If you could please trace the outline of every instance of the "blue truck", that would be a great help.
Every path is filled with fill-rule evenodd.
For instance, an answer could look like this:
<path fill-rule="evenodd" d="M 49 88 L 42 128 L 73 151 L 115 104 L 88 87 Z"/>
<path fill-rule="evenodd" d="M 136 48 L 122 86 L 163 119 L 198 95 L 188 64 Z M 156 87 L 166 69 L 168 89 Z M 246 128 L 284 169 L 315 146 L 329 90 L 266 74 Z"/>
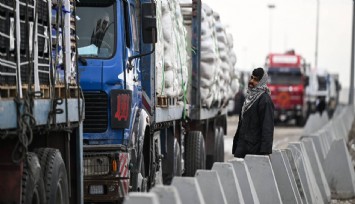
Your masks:
<path fill-rule="evenodd" d="M 160 11 L 156 4 L 146 0 L 80 0 L 77 4 L 77 27 L 80 82 L 85 100 L 85 118 L 83 127 L 84 201 L 89 203 L 102 202 L 121 202 L 129 191 L 146 191 L 158 183 L 168 184 L 174 176 L 193 176 L 197 169 L 211 168 L 214 161 L 224 161 L 224 137 L 227 127 L 226 104 L 214 104 L 207 106 L 202 102 L 200 89 L 201 83 L 201 20 L 202 4 L 200 0 L 194 0 L 189 3 L 179 4 L 180 8 L 185 8 L 188 12 L 183 14 L 184 22 L 187 32 L 187 40 L 193 49 L 189 51 L 188 78 L 185 82 L 186 86 L 181 97 L 171 97 L 159 94 L 157 90 L 161 85 L 157 77 L 157 61 L 156 54 L 159 50 L 159 25 L 163 30 L 165 25 L 158 20 L 157 15 Z"/>
<path fill-rule="evenodd" d="M 75 17 L 75 1 L 71 0 L 52 1 L 42 0 L 0 0 L 0 155 L 0 203 L 58 203 L 62 204 L 83 202 L 82 149 L 82 124 L 84 107 L 78 84 L 76 58 Z"/>

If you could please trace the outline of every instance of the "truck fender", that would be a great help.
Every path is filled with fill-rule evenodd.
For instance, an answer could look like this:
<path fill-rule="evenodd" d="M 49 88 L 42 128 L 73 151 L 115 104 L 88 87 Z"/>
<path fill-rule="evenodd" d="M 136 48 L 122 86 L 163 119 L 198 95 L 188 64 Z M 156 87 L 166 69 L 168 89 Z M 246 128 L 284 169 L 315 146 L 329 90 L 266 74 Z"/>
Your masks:
<path fill-rule="evenodd" d="M 139 116 L 138 123 L 137 140 L 138 138 L 137 145 L 137 156 L 139 157 L 141 154 L 143 150 L 143 146 L 144 142 L 146 128 L 149 127 L 150 123 L 150 119 L 148 113 L 144 110 L 142 109 L 140 112 Z"/>

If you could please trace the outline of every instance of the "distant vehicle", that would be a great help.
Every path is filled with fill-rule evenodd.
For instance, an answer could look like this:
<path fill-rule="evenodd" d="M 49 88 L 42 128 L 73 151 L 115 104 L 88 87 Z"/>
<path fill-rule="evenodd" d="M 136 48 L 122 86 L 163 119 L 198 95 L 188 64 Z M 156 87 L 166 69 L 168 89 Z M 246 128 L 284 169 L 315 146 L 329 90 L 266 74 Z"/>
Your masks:
<path fill-rule="evenodd" d="M 307 70 L 307 76 L 306 99 L 307 103 L 309 107 L 309 113 L 313 113 L 317 111 L 318 104 L 325 104 L 325 110 L 327 110 L 330 116 L 331 116 L 339 102 L 339 94 L 341 87 L 338 77 L 339 78 L 338 74 L 330 74 L 327 70 L 319 68 L 315 69 Z"/>
<path fill-rule="evenodd" d="M 307 117 L 307 111 L 308 107 L 304 97 L 305 93 L 305 81 L 306 83 L 305 70 L 307 65 L 304 58 L 293 51 L 290 51 L 283 54 L 270 53 L 266 58 L 266 62 L 265 67 L 267 71 L 269 76 L 269 80 L 268 85 L 271 91 L 271 97 L 274 103 L 275 107 L 275 120 L 278 121 L 285 122 L 291 119 L 296 119 L 296 125 L 301 126 L 303 125 Z"/>

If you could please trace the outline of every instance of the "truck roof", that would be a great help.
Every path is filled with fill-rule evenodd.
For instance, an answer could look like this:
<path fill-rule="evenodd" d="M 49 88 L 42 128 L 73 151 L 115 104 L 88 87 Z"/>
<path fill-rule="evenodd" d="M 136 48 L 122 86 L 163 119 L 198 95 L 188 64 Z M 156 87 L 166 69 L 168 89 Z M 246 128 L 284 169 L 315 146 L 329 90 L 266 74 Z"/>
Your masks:
<path fill-rule="evenodd" d="M 302 63 L 303 63 L 302 60 L 303 59 L 300 55 L 294 54 L 280 54 L 272 53 L 268 55 L 266 59 L 266 67 L 270 67 L 268 68 L 275 67 L 286 67 L 293 68 L 291 67 L 297 68 L 301 67 Z"/>

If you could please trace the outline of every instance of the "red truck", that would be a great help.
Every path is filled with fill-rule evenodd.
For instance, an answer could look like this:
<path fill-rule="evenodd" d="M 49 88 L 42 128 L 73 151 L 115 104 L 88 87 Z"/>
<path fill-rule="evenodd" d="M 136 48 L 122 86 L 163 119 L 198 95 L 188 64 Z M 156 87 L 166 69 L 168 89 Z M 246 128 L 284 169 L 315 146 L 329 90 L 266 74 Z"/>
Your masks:
<path fill-rule="evenodd" d="M 287 122 L 288 120 L 295 119 L 297 126 L 303 126 L 307 116 L 307 105 L 305 101 L 305 87 L 307 79 L 305 72 L 307 65 L 304 58 L 293 51 L 290 51 L 283 54 L 270 53 L 266 58 L 266 62 L 265 67 L 267 71 L 269 76 L 269 80 L 268 85 L 271 91 L 271 97 L 275 106 L 275 122 Z"/>

